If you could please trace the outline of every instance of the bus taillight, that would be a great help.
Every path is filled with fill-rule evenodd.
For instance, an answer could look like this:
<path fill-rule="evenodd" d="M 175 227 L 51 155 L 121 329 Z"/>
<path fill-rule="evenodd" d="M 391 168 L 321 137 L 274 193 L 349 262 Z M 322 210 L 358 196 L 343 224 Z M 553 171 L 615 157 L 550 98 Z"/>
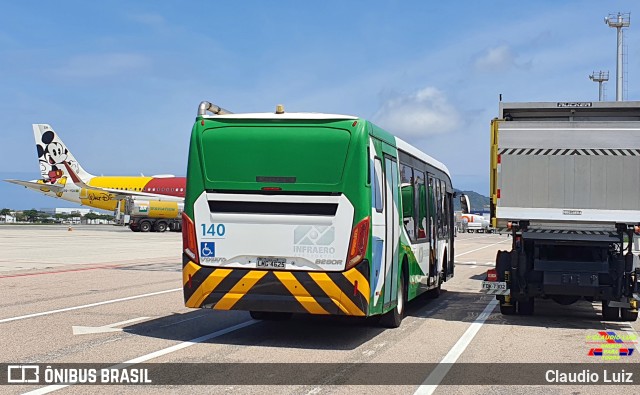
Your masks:
<path fill-rule="evenodd" d="M 489 269 L 487 272 L 487 281 L 491 281 L 492 282 L 497 281 L 497 273 L 496 269 Z"/>
<path fill-rule="evenodd" d="M 197 243 L 195 231 L 195 226 L 193 222 L 184 211 L 182 214 L 182 227 L 183 249 L 184 253 L 195 263 L 199 263 L 197 248 Z"/>
<path fill-rule="evenodd" d="M 362 261 L 365 256 L 368 244 L 370 224 L 370 217 L 367 217 L 359 222 L 353 229 L 350 243 L 349 252 L 345 269 L 348 270 Z"/>

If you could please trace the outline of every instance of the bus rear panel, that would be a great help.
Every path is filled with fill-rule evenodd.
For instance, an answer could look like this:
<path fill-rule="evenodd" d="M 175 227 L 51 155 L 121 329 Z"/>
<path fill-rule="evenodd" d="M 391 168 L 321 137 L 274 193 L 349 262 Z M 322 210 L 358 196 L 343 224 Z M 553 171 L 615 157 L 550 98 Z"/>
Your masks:
<path fill-rule="evenodd" d="M 183 273 L 185 302 L 187 307 L 202 307 L 226 310 L 233 309 L 257 311 L 365 316 L 369 314 L 369 264 L 364 255 L 369 236 L 368 214 L 362 207 L 371 207 L 363 188 L 367 172 L 366 149 L 363 128 L 356 119 L 257 120 L 218 117 L 197 123 L 193 133 L 188 174 L 187 207 L 186 221 L 190 221 L 192 257 L 186 254 Z"/>

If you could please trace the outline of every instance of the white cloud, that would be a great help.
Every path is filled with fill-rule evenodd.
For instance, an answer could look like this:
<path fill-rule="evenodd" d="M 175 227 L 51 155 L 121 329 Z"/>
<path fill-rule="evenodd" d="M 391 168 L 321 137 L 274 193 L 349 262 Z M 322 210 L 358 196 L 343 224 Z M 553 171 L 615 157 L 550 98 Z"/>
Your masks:
<path fill-rule="evenodd" d="M 375 123 L 395 134 L 408 139 L 421 139 L 432 135 L 446 133 L 453 131 L 460 125 L 461 121 L 459 113 L 448 101 L 445 95 L 435 87 L 427 87 L 414 93 L 389 99 L 381 107 L 373 117 Z"/>
<path fill-rule="evenodd" d="M 57 74 L 64 77 L 81 78 L 93 78 L 106 77 L 129 72 L 145 68 L 151 62 L 147 58 L 139 54 L 129 53 L 106 53 L 102 54 L 95 54 L 74 56 L 68 60 L 67 64 L 55 70 Z"/>
<path fill-rule="evenodd" d="M 490 48 L 480 55 L 475 59 L 474 66 L 477 70 L 486 72 L 487 71 L 505 71 L 517 65 L 515 61 L 516 57 L 508 45 L 501 45 L 496 47 Z"/>

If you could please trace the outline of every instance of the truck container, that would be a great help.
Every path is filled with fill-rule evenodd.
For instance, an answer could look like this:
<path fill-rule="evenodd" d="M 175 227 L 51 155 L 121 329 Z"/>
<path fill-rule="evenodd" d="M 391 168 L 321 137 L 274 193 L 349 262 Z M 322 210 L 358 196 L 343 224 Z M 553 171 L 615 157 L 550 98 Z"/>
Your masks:
<path fill-rule="evenodd" d="M 640 102 L 572 102 L 506 103 L 500 102 L 499 117 L 491 121 L 490 178 L 492 227 L 512 233 L 511 250 L 497 252 L 495 269 L 489 271 L 483 285 L 483 291 L 497 296 L 502 314 L 533 314 L 535 298 L 550 298 L 562 304 L 570 304 L 582 299 L 601 302 L 603 320 L 636 321 L 638 313 L 638 280 L 640 272 L 632 251 L 633 240 L 640 230 Z"/>

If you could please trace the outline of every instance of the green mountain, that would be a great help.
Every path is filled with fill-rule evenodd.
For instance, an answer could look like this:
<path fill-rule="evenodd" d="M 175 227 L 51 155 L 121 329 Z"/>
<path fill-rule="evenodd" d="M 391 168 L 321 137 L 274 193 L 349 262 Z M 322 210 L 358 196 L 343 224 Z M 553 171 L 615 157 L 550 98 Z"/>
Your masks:
<path fill-rule="evenodd" d="M 461 193 L 467 195 L 469 199 L 472 211 L 477 211 L 488 210 L 490 202 L 489 197 L 484 196 L 476 192 L 472 191 L 462 191 L 454 188 L 454 191 L 458 193 L 458 198 L 454 198 L 454 211 L 460 211 L 460 205 L 459 196 Z"/>

